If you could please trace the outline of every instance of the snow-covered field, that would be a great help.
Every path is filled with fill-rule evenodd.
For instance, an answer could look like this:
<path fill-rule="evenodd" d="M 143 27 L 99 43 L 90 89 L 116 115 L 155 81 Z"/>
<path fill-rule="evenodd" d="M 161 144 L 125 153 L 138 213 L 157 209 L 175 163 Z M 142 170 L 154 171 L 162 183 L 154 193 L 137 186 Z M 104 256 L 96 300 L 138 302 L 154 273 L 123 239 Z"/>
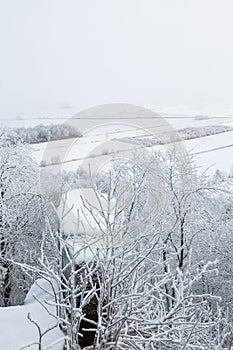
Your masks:
<path fill-rule="evenodd" d="M 116 139 L 120 140 L 126 137 L 139 137 L 145 134 L 146 130 L 150 130 L 149 120 L 145 120 L 144 130 L 136 130 L 133 126 L 129 127 L 125 126 L 120 128 L 114 125 L 109 130 L 109 126 L 101 126 L 89 132 L 82 139 L 76 140 L 63 140 L 50 142 L 49 148 L 53 155 L 54 159 L 59 160 L 59 157 L 65 150 L 66 154 L 65 159 L 67 163 L 64 165 L 65 169 L 74 170 L 79 166 L 84 158 L 98 154 L 96 150 L 100 145 Z M 223 170 L 228 172 L 233 164 L 233 131 L 220 133 L 216 135 L 206 136 L 183 141 L 185 148 L 193 154 L 198 166 L 203 170 L 210 167 L 209 172 L 213 173 L 217 169 Z M 200 128 L 221 125 L 233 127 L 233 117 L 229 115 L 221 116 L 209 116 L 192 114 L 188 115 L 176 113 L 170 114 L 166 112 L 159 112 L 172 127 L 176 131 L 185 128 L 193 127 Z M 47 147 L 46 143 L 33 145 L 33 155 L 39 164 L 44 159 Z M 47 125 L 49 120 L 54 123 L 61 122 L 61 119 L 46 119 Z M 156 132 L 160 132 L 157 128 Z"/>
<path fill-rule="evenodd" d="M 64 165 L 65 169 L 75 170 L 80 165 L 83 158 L 95 154 L 95 149 L 100 145 L 112 139 L 121 139 L 126 137 L 140 137 L 140 135 L 145 134 L 145 130 L 150 130 L 150 121 L 145 120 L 144 131 L 138 131 L 132 126 L 124 126 L 119 129 L 119 126 L 113 125 L 110 130 L 108 126 L 102 126 L 93 130 L 77 141 L 73 139 L 71 147 L 71 140 L 62 140 L 50 142 L 49 147 L 53 154 L 54 158 L 58 160 L 61 153 L 69 147 L 69 150 L 65 157 L 67 163 Z M 192 152 L 199 167 L 202 171 L 210 167 L 209 172 L 213 172 L 217 169 L 223 170 L 228 172 L 233 164 L 233 132 L 229 132 L 220 134 L 182 141 L 187 150 Z M 233 127 L 233 116 L 227 111 L 217 113 L 209 115 L 195 110 L 191 111 L 184 107 L 177 109 L 162 108 L 153 110 L 167 121 L 175 131 L 180 129 L 192 127 L 203 128 L 213 125 L 223 125 Z M 46 125 L 63 123 L 68 119 L 73 117 L 78 110 L 72 107 L 65 107 L 52 112 L 34 113 L 33 117 L 25 115 L 14 118 L 1 118 L 1 124 L 13 127 L 18 127 L 23 126 L 27 127 L 42 124 Z M 32 145 L 33 150 L 32 154 L 35 159 L 39 163 L 44 159 L 47 146 L 46 143 Z M 76 125 L 83 123 L 83 121 L 75 121 Z M 159 127 L 153 131 L 159 132 Z"/>
<path fill-rule="evenodd" d="M 59 124 L 64 122 L 68 118 L 69 118 L 78 112 L 77 108 L 68 105 L 66 106 L 58 107 L 54 109 L 48 110 L 33 110 L 30 112 L 25 113 L 16 115 L 12 114 L 13 115 L 0 115 L 0 124 L 6 125 L 10 127 L 32 127 L 41 124 L 47 125 L 52 124 Z"/>

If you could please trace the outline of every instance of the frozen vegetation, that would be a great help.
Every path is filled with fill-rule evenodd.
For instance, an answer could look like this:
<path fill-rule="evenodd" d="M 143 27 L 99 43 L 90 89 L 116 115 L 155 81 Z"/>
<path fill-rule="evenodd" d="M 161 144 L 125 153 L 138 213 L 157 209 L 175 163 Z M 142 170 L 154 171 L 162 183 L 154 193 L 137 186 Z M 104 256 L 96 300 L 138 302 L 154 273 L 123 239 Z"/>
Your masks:
<path fill-rule="evenodd" d="M 19 138 L 23 143 L 31 144 L 47 142 L 52 141 L 65 139 L 72 138 L 81 137 L 81 133 L 77 129 L 77 128 L 68 124 L 65 123 L 61 124 L 56 124 L 44 125 L 42 124 L 31 127 L 25 127 L 11 128 L 12 133 L 15 133 L 15 137 Z"/>
<path fill-rule="evenodd" d="M 206 125 L 203 127 L 204 126 L 198 127 L 192 126 L 177 130 L 176 135 L 175 134 L 173 138 L 171 138 L 170 142 L 173 142 L 182 140 L 182 141 L 186 140 L 199 138 L 223 133 L 233 131 L 233 127 L 231 126 L 219 125 Z M 150 137 L 145 138 L 141 137 L 139 138 L 136 137 L 132 138 L 126 138 L 124 139 L 133 142 L 140 142 L 144 145 L 150 147 L 150 146 L 161 145 L 161 141 Z"/>
<path fill-rule="evenodd" d="M 229 350 L 233 348 L 232 318 L 233 252 L 232 228 L 233 224 L 233 202 L 231 176 L 224 176 L 220 171 L 211 176 L 199 172 L 189 155 L 180 155 L 178 151 L 155 152 L 148 158 L 141 153 L 136 154 L 137 166 L 130 162 L 115 159 L 109 171 L 102 171 L 96 176 L 81 169 L 74 172 L 62 172 L 53 177 L 46 167 L 40 169 L 31 157 L 29 148 L 11 131 L 4 129 L 0 135 L 0 340 L 0 348 L 6 350 L 32 349 L 37 350 L 77 350 L 81 349 L 104 350 L 170 350 Z M 219 130 L 215 127 L 207 132 Z"/>

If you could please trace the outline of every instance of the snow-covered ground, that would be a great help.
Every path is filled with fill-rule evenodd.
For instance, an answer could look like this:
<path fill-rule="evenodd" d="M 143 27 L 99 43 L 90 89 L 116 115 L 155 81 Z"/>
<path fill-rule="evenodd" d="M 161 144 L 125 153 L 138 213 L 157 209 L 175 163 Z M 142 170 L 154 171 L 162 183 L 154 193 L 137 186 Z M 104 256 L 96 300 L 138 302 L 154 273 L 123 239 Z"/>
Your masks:
<path fill-rule="evenodd" d="M 224 171 L 229 171 L 233 164 L 233 132 L 229 132 L 221 134 L 203 137 L 199 139 L 191 140 L 187 140 L 183 142 L 187 150 L 190 150 L 194 154 L 197 165 L 204 171 L 207 167 L 211 167 L 210 170 L 212 172 L 218 169 Z"/>
<path fill-rule="evenodd" d="M 46 331 L 47 329 L 56 325 L 56 321 L 43 307 L 34 297 L 35 295 L 40 301 L 55 302 L 52 296 L 42 290 L 39 286 L 51 292 L 51 288 L 49 287 L 49 283 L 42 279 L 37 281 L 38 285 L 34 284 L 31 288 L 26 298 L 25 305 L 0 308 L 0 350 L 19 350 L 26 346 L 38 341 L 39 337 L 37 328 L 33 323 L 29 321 L 28 316 L 29 312 L 32 320 L 36 321 L 41 328 L 42 332 Z M 43 349 L 58 350 L 63 350 L 63 340 L 64 336 L 59 327 L 55 327 L 43 337 L 42 342 Z M 51 313 L 55 315 L 55 307 L 45 304 Z M 36 344 L 26 348 L 33 350 L 38 350 L 38 346 Z"/>
<path fill-rule="evenodd" d="M 18 112 L 18 115 L 12 114 L 4 115 L 0 115 L 0 124 L 6 125 L 10 127 L 32 127 L 41 124 L 47 125 L 52 124 L 58 124 L 62 123 L 79 111 L 76 107 L 66 105 L 68 106 L 64 106 L 43 110 L 32 110 L 31 112 L 23 113 Z"/>
<path fill-rule="evenodd" d="M 80 140 L 62 140 L 50 142 L 49 147 L 50 151 L 55 159 L 59 159 L 59 156 L 64 152 L 66 153 L 65 158 L 61 156 L 67 163 L 63 165 L 66 170 L 75 170 L 82 162 L 85 157 L 89 157 L 95 155 L 99 155 L 98 147 L 106 143 L 106 149 L 110 140 L 120 140 L 126 137 L 139 137 L 145 134 L 146 129 L 151 130 L 147 120 L 145 122 L 145 130 L 138 130 L 132 127 L 124 127 L 119 130 L 115 125 L 110 131 L 109 126 L 102 126 L 85 135 Z M 197 163 L 201 170 L 211 167 L 209 171 L 212 173 L 217 169 L 223 170 L 228 172 L 233 164 L 233 132 L 229 131 L 214 135 L 208 136 L 182 141 L 187 150 L 192 152 Z M 204 119 L 195 116 L 191 118 L 175 117 L 170 119 L 166 117 L 167 122 L 170 123 L 175 130 L 192 127 L 203 128 L 213 125 L 224 125 L 229 127 L 233 127 L 233 118 L 228 116 L 218 117 L 209 117 Z M 46 143 L 33 145 L 33 155 L 39 164 L 45 156 L 47 147 Z M 104 162 L 106 157 L 102 157 Z"/>
<path fill-rule="evenodd" d="M 233 137 L 233 133 L 232 132 L 184 141 L 183 143 L 187 149 L 192 151 L 195 156 L 196 161 L 201 170 L 211 167 L 209 171 L 213 172 L 217 169 L 228 171 L 233 164 Z M 199 107 L 190 109 L 190 107 L 184 106 L 177 106 L 175 107 L 161 107 L 153 108 L 153 111 L 166 120 L 172 127 L 175 130 L 192 127 L 203 128 L 213 125 L 223 125 L 233 127 L 233 117 L 232 108 L 227 108 L 224 110 L 205 110 Z M 144 126 L 144 130 L 139 131 L 132 126 L 123 126 L 119 129 L 118 125 L 112 125 L 110 130 L 108 126 L 102 126 L 93 130 L 88 132 L 84 137 L 77 142 L 74 139 L 65 159 L 69 162 L 65 166 L 66 169 L 74 170 L 80 165 L 83 158 L 95 154 L 95 149 L 101 144 L 112 139 L 121 139 L 125 137 L 137 137 L 141 134 L 145 134 L 145 130 L 150 130 L 151 126 L 151 121 L 145 119 Z M 19 115 L 15 117 L 0 118 L 0 123 L 6 125 L 13 127 L 26 126 L 26 127 L 33 126 L 40 124 L 57 124 L 62 123 L 69 119 L 75 118 L 77 112 L 79 112 L 77 108 L 70 106 L 63 106 L 54 110 L 48 111 L 36 111 L 29 115 Z M 55 158 L 58 158 L 62 151 L 66 150 L 71 140 L 51 141 L 49 147 Z M 46 143 L 33 145 L 33 156 L 39 164 L 44 157 L 47 145 Z M 84 129 L 84 121 L 75 120 L 77 128 L 81 122 L 83 127 L 79 129 Z M 159 127 L 153 131 L 159 132 Z"/>

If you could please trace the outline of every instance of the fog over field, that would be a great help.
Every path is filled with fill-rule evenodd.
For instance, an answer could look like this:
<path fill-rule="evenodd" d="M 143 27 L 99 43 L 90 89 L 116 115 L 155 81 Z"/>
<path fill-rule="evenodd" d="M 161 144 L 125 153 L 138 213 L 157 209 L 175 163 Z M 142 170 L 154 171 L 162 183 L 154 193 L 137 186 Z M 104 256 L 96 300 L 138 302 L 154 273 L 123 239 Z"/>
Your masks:
<path fill-rule="evenodd" d="M 131 103 L 151 107 L 189 106 L 189 113 L 202 108 L 203 113 L 232 113 L 233 56 L 232 35 L 233 26 L 231 17 L 233 6 L 230 0 L 187 0 L 125 0 L 114 1 L 102 0 L 87 0 L 81 4 L 75 0 L 40 0 L 35 3 L 29 0 L 11 0 L 7 1 L 1 0 L 0 23 L 1 62 L 0 69 L 0 116 L 4 118 L 21 116 L 40 115 L 55 113 L 61 108 L 73 107 L 78 111 L 91 106 L 105 103 L 120 102 Z"/>

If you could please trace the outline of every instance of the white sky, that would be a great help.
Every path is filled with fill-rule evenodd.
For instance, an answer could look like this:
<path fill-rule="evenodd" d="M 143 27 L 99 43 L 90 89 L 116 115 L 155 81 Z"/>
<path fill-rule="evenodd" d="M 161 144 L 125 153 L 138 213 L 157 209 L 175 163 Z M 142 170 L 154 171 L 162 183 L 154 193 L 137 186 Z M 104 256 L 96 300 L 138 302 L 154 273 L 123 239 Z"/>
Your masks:
<path fill-rule="evenodd" d="M 98 104 L 116 102 L 135 103 L 144 106 L 160 106 L 183 105 L 225 108 L 233 105 L 233 0 L 0 0 L 0 117 L 21 115 L 33 111 L 59 108 L 64 105 L 71 105 L 81 109 Z"/>

